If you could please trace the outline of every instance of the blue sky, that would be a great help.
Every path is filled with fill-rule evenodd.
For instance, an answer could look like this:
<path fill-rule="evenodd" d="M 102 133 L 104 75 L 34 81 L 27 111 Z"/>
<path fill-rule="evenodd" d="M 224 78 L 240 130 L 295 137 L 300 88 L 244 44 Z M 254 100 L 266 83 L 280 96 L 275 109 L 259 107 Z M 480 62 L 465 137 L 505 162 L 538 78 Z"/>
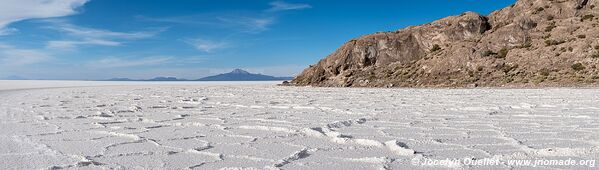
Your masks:
<path fill-rule="evenodd" d="M 116 77 L 143 78 L 166 76 L 193 79 L 241 68 L 253 72 L 281 76 L 292 76 L 331 53 L 348 40 L 366 34 L 382 31 L 391 31 L 414 25 L 424 24 L 449 15 L 457 15 L 468 10 L 486 14 L 514 3 L 516 0 L 494 0 L 490 1 L 470 0 L 371 0 L 367 1 L 297 0 L 274 1 L 270 0 L 0 0 L 0 78 L 13 75 L 36 79 L 104 79 Z"/>

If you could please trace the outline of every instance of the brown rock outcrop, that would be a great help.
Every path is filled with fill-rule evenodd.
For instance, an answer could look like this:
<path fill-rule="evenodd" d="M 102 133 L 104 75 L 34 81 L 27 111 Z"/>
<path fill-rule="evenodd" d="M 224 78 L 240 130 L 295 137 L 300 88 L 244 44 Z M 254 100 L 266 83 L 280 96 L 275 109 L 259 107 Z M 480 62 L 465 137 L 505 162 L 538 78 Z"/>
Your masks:
<path fill-rule="evenodd" d="M 349 41 L 330 55 L 316 64 L 306 69 L 291 82 L 292 85 L 300 85 L 346 87 L 456 87 L 479 86 L 571 86 L 599 84 L 599 26 L 599 0 L 519 0 L 516 4 L 484 16 L 470 12 L 457 16 L 451 16 L 425 25 L 410 27 L 393 32 L 385 32 L 368 35 Z"/>

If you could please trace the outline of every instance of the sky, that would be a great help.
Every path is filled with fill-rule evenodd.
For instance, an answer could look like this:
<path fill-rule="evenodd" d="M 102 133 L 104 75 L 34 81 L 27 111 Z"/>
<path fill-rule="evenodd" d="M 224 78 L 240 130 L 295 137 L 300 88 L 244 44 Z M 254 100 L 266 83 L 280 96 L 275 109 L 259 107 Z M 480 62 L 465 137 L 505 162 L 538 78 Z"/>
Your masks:
<path fill-rule="evenodd" d="M 493 11 L 513 4 L 516 0 L 370 0 L 366 1 L 348 0 L 163 0 L 0 0 L 0 67 L 0 77 L 17 76 L 32 79 L 92 80 L 121 77 L 143 79 L 164 76 L 192 79 L 227 72 L 239 67 L 251 72 L 279 76 L 295 76 L 305 68 L 332 53 L 345 42 L 362 35 L 385 31 L 394 31 L 408 26 L 424 24 L 451 15 L 458 15 L 469 10 L 486 15 Z"/>

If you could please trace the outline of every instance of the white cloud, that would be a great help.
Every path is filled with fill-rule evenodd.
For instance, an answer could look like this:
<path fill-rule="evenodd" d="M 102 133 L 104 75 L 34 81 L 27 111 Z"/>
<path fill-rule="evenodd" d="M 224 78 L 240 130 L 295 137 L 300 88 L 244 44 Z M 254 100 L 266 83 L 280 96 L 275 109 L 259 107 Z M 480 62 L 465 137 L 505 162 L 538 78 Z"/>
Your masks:
<path fill-rule="evenodd" d="M 14 28 L 0 28 L 0 36 L 7 35 L 17 32 L 18 32 L 18 29 Z"/>
<path fill-rule="evenodd" d="M 95 61 L 89 62 L 87 65 L 93 68 L 111 68 L 128 67 L 147 66 L 164 64 L 169 62 L 175 57 L 165 56 L 155 56 L 157 57 L 152 57 L 140 58 L 130 59 L 114 57 L 106 57 L 102 59 Z"/>
<path fill-rule="evenodd" d="M 155 31 L 139 32 L 118 32 L 106 30 L 90 28 L 77 26 L 64 22 L 60 21 L 48 21 L 55 23 L 55 27 L 52 28 L 66 33 L 73 36 L 83 38 L 103 38 L 126 39 L 140 39 L 152 37 L 164 30 Z"/>
<path fill-rule="evenodd" d="M 275 1 L 268 4 L 272 7 L 264 10 L 251 12 L 230 11 L 205 13 L 193 15 L 164 17 L 156 17 L 136 16 L 136 18 L 142 21 L 169 23 L 187 25 L 200 26 L 219 29 L 222 28 L 226 29 L 227 31 L 232 30 L 236 31 L 238 33 L 248 33 L 252 34 L 259 33 L 266 31 L 277 21 L 277 14 L 272 12 L 291 10 L 298 10 L 312 8 L 312 6 L 308 4 L 290 3 L 283 1 Z"/>
<path fill-rule="evenodd" d="M 43 52 L 38 50 L 32 49 L 21 49 L 13 47 L 8 45 L 0 44 L 0 63 L 6 67 L 15 67 L 27 65 L 42 62 L 52 57 Z"/>
<path fill-rule="evenodd" d="M 27 19 L 61 17 L 71 15 L 76 13 L 76 9 L 84 5 L 84 4 L 90 0 L 2 0 L 0 7 L 0 33 L 7 34 L 6 27 L 11 23 Z"/>
<path fill-rule="evenodd" d="M 107 40 L 95 39 L 89 39 L 87 40 L 75 41 L 67 40 L 49 41 L 47 45 L 47 48 L 60 49 L 68 50 L 69 49 L 73 49 L 80 45 L 92 45 L 113 46 L 118 46 L 122 44 L 119 42 Z"/>
<path fill-rule="evenodd" d="M 254 17 L 234 16 L 222 16 L 216 18 L 221 22 L 231 26 L 243 28 L 243 29 L 239 30 L 242 32 L 249 33 L 257 33 L 262 32 L 268 30 L 269 26 L 273 24 L 274 22 L 274 18 L 270 17 Z"/>
<path fill-rule="evenodd" d="M 282 1 L 275 1 L 270 3 L 271 7 L 271 8 L 266 11 L 277 11 L 294 10 L 298 10 L 303 9 L 312 8 L 312 6 L 308 4 L 290 3 L 289 3 Z"/>
<path fill-rule="evenodd" d="M 57 30 L 65 33 L 70 36 L 71 36 L 72 40 L 59 40 L 49 41 L 47 44 L 47 48 L 62 49 L 72 49 L 78 46 L 83 45 L 90 45 L 113 46 L 117 46 L 121 45 L 123 40 L 135 40 L 153 37 L 165 29 L 161 29 L 153 31 L 127 32 L 118 32 L 106 30 L 83 27 L 73 25 L 63 21 L 57 20 L 46 20 L 54 25 L 46 27 L 48 28 Z"/>
<path fill-rule="evenodd" d="M 221 41 L 214 41 L 203 39 L 195 39 L 187 42 L 199 50 L 206 52 L 212 52 L 216 50 L 223 49 L 229 47 L 229 44 L 225 42 Z"/>
<path fill-rule="evenodd" d="M 185 16 L 165 17 L 153 17 L 137 16 L 136 18 L 140 20 L 145 21 L 177 24 L 199 26 L 221 29 L 232 30 L 245 33 L 257 33 L 268 30 L 268 27 L 274 23 L 275 19 L 273 16 L 265 16 L 261 14 L 249 13 L 241 13 L 232 12 L 228 13 L 209 13 Z"/>

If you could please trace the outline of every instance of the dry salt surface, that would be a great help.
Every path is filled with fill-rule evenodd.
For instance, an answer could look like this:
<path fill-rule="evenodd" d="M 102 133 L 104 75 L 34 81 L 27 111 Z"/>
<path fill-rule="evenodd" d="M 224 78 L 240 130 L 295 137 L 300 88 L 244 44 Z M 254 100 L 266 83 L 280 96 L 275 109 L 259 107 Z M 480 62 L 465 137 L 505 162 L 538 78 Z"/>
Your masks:
<path fill-rule="evenodd" d="M 499 160 L 522 159 L 599 159 L 599 89 L 391 89 L 279 87 L 272 82 L 262 83 L 213 83 L 191 82 L 167 83 L 135 82 L 71 82 L 49 81 L 0 81 L 0 169 L 228 169 L 415 169 L 446 168 L 469 169 L 477 168 L 496 169 L 528 169 L 533 167 L 510 166 L 504 163 L 496 166 L 453 164 L 424 166 L 412 165 L 412 161 L 455 159 L 467 159 L 478 160 L 486 158 Z M 553 168 L 582 169 L 590 167 L 537 166 L 537 169 Z"/>

